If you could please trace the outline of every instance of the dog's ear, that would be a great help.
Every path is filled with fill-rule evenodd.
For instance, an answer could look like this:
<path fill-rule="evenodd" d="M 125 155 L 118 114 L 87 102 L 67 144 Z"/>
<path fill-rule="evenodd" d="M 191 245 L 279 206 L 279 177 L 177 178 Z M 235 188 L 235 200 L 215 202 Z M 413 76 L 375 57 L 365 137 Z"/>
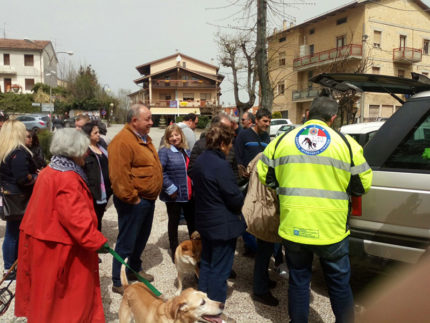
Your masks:
<path fill-rule="evenodd" d="M 189 310 L 188 304 L 182 300 L 182 301 L 179 300 L 175 300 L 175 301 L 171 307 L 170 310 L 170 315 L 175 319 L 179 318 L 178 317 L 179 312 L 185 312 Z"/>

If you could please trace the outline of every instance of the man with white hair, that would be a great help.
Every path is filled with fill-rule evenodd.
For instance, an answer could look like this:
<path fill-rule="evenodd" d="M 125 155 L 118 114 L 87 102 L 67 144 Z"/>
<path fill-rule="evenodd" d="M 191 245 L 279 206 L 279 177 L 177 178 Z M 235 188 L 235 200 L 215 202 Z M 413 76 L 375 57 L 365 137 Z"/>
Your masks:
<path fill-rule="evenodd" d="M 155 201 L 161 191 L 163 180 L 162 169 L 157 152 L 148 133 L 153 123 L 150 110 L 142 104 L 134 104 L 127 113 L 127 123 L 124 127 L 114 138 L 108 147 L 109 159 L 109 173 L 114 195 L 114 204 L 118 213 L 118 225 L 119 231 L 115 250 L 123 259 L 128 258 L 128 265 L 148 281 L 153 281 L 154 277 L 144 272 L 141 267 L 142 263 L 140 257 L 145 247 L 151 231 L 155 205 Z M 121 263 L 114 259 L 113 261 L 112 278 L 113 282 L 112 291 L 121 295 L 125 289 L 121 286 L 120 275 Z M 135 275 L 128 271 L 127 275 L 129 280 L 136 280 Z"/>

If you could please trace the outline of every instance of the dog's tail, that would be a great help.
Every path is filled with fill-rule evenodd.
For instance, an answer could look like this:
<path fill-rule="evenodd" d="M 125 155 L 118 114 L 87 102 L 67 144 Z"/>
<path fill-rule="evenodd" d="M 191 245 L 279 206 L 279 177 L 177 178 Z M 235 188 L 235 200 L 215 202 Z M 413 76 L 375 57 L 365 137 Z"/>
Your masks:
<path fill-rule="evenodd" d="M 125 266 L 123 265 L 121 266 L 121 270 L 120 277 L 122 286 L 125 288 L 129 285 L 128 282 L 127 276 L 126 273 Z"/>

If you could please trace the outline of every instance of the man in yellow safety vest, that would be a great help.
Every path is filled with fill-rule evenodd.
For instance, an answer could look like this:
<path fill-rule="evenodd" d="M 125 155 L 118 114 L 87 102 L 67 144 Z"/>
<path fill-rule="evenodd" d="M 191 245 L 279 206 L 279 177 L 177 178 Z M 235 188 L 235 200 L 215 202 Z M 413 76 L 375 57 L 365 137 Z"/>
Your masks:
<path fill-rule="evenodd" d="M 348 217 L 350 210 L 350 195 L 361 195 L 369 190 L 372 179 L 372 171 L 365 160 L 361 146 L 352 138 L 341 134 L 330 128 L 337 115 L 338 105 L 336 101 L 324 96 L 314 99 L 309 112 L 308 121 L 303 126 L 292 131 L 283 138 L 276 139 L 269 144 L 257 166 L 260 180 L 268 186 L 275 184 L 280 203 L 280 224 L 278 232 L 286 248 L 289 277 L 288 305 L 291 322 L 307 322 L 309 313 L 309 286 L 311 278 L 313 254 L 319 256 L 328 287 L 331 304 L 337 322 L 345 322 L 353 317 L 353 298 L 350 286 L 349 238 Z"/>

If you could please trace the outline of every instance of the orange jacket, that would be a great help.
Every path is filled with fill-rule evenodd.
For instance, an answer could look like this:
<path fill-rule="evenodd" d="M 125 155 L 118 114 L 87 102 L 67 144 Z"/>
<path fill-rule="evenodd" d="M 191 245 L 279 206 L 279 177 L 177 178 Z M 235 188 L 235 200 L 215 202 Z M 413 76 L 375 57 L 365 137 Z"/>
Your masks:
<path fill-rule="evenodd" d="M 109 174 L 114 194 L 121 200 L 126 203 L 135 203 L 140 197 L 150 200 L 155 200 L 161 191 L 163 182 L 162 167 L 159 160 L 157 151 L 153 145 L 151 138 L 147 135 L 147 143 L 142 141 L 127 123 L 122 130 L 116 135 L 108 147 L 109 159 Z"/>

